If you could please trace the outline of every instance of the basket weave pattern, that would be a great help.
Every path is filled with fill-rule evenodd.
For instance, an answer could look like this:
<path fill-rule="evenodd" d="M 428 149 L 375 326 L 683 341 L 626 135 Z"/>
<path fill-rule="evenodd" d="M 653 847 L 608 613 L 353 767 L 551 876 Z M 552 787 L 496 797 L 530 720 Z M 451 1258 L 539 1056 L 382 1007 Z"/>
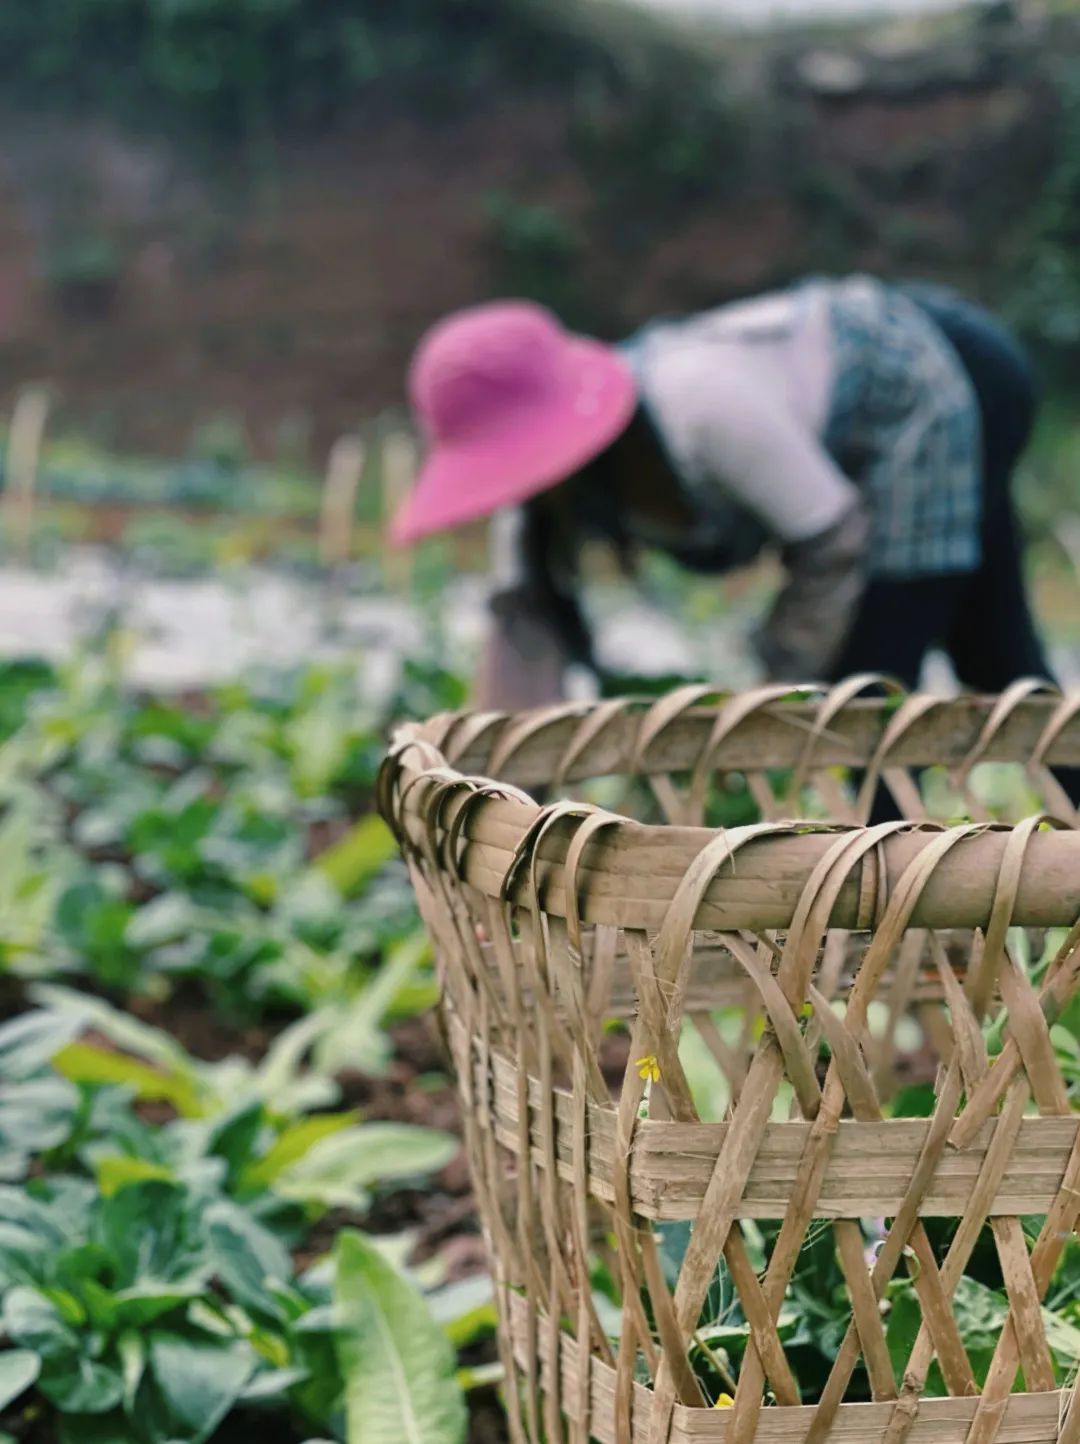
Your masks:
<path fill-rule="evenodd" d="M 563 707 L 520 716 L 456 714 L 400 730 L 380 781 L 381 808 L 398 833 L 436 954 L 443 1025 L 462 1096 L 467 1148 L 496 1286 L 511 1432 L 516 1444 L 673 1444 L 694 1441 L 880 1440 L 887 1444 L 1080 1443 L 1080 1407 L 1048 1344 L 1041 1305 L 1080 1217 L 1080 1129 L 1049 1032 L 1080 984 L 1080 830 L 1049 763 L 1080 764 L 1080 703 L 1025 682 L 998 699 L 866 698 L 867 677 L 795 703 L 774 688 L 730 698 L 688 687 L 652 705 L 625 701 Z M 782 1304 L 812 1231 L 830 1230 L 851 1314 L 824 1386 L 805 1403 L 780 1328 Z M 955 1317 L 954 1296 L 976 1247 L 991 1239 L 1009 1309 L 987 1370 L 978 1382 Z M 1009 824 L 991 819 L 971 779 L 979 763 L 1022 762 L 1028 789 L 1051 814 Z M 747 1336 L 734 1379 L 697 1335 L 703 1304 L 718 1276 L 737 1299 Z M 892 1116 L 905 1020 L 913 1020 L 934 1061 L 930 1117 Z M 647 823 L 588 803 L 532 800 L 598 778 L 624 778 L 642 813 L 659 806 L 665 820 Z M 703 1121 L 684 1064 L 687 1025 L 711 1056 L 726 1099 L 721 1121 Z M 894 1279 L 911 1280 L 919 1323 L 901 1369 L 887 1343 L 882 1300 Z M 948 827 L 928 819 L 915 773 L 941 767 L 972 821 Z M 728 829 L 702 826 L 717 789 L 738 774 L 759 820 Z M 1017 957 L 1012 928 L 1064 929 L 1041 970 Z M 601 1316 L 593 1286 L 598 1260 L 617 1287 L 618 1323 Z M 675 1272 L 663 1249 L 665 1225 L 693 1224 Z M 906 820 L 867 825 L 881 788 L 890 792 Z M 768 1259 L 754 1258 L 746 1229 L 749 1221 L 772 1220 Z M 702 1379 L 719 1373 L 734 1402 L 719 1410 Z M 876 1250 L 868 1255 L 865 1220 L 884 1220 Z M 737 1010 L 737 1031 L 717 1026 L 718 1009 Z M 937 1244 L 927 1230 L 942 1218 L 955 1227 Z M 630 1038 L 619 1051 L 609 1035 L 613 1019 Z M 926 1397 L 932 1369 L 947 1396 Z"/>

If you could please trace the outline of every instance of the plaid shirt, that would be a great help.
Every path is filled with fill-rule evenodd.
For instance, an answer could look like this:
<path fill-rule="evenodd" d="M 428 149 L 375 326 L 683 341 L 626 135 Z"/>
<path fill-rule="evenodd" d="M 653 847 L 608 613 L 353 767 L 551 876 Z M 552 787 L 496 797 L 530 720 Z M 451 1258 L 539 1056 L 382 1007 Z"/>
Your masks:
<path fill-rule="evenodd" d="M 759 302 L 750 303 L 749 324 L 725 320 L 732 307 L 686 322 L 660 322 L 631 338 L 622 348 L 638 375 L 642 399 L 697 518 L 696 531 L 720 570 L 745 564 L 770 540 L 796 542 L 828 529 L 861 492 L 873 520 L 866 567 L 870 576 L 905 578 L 973 570 L 979 565 L 982 486 L 978 406 L 970 380 L 955 352 L 930 317 L 904 293 L 862 275 L 839 281 L 811 280 L 789 292 L 789 321 L 754 330 Z M 824 318 L 816 333 L 804 320 L 817 306 Z"/>
<path fill-rule="evenodd" d="M 971 381 L 952 348 L 930 318 L 912 300 L 893 288 L 859 278 L 831 286 L 830 308 L 834 353 L 832 399 L 824 439 L 828 451 L 866 494 L 871 515 L 870 572 L 874 575 L 902 578 L 973 570 L 979 565 L 982 488 L 979 411 Z"/>

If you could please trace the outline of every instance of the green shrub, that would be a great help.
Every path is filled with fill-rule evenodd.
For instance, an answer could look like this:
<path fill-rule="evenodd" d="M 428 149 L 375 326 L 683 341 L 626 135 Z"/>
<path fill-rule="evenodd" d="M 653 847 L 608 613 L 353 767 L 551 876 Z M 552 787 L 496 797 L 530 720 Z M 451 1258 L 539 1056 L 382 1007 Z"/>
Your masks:
<path fill-rule="evenodd" d="M 258 137 L 288 126 L 324 123 L 377 87 L 431 107 L 469 101 L 503 78 L 569 81 L 582 63 L 604 64 L 599 47 L 577 36 L 570 38 L 563 8 L 534 5 L 527 0 L 397 0 L 392 6 L 373 0 L 42 0 L 42 4 L 0 6 L 0 77 L 8 91 L 40 105 L 93 105 L 136 120 L 171 116 L 222 137 Z"/>
<path fill-rule="evenodd" d="M 1017 326 L 1069 377 L 1068 367 L 1080 353 L 1080 67 L 1072 67 L 1060 85 L 1060 115 L 1056 159 L 1046 179 L 1039 202 L 1020 232 L 1006 306 Z"/>
<path fill-rule="evenodd" d="M 286 1034 L 256 1071 L 237 1059 L 212 1067 L 198 1063 L 168 1038 L 100 1006 L 73 998 L 48 1011 L 29 1013 L 0 1027 L 0 1343 L 0 1411 L 32 1390 L 51 1418 L 60 1444 L 125 1439 L 134 1444 L 203 1444 L 233 1411 L 285 1411 L 300 1428 L 339 1438 L 398 1444 L 390 1419 L 382 1435 L 351 1427 L 350 1418 L 374 1371 L 393 1372 L 413 1380 L 411 1404 L 433 1444 L 460 1444 L 464 1414 L 450 1343 L 416 1291 L 373 1245 L 352 1230 L 339 1233 L 332 1257 L 297 1271 L 291 1250 L 306 1245 L 314 1220 L 328 1207 L 364 1207 L 372 1184 L 429 1173 L 454 1155 L 455 1139 L 404 1125 L 358 1123 L 353 1113 L 307 1111 L 327 1100 L 300 1066 L 302 1038 Z M 173 1119 L 152 1127 L 139 1112 L 148 1102 L 175 1110 Z M 398 1322 L 382 1329 L 378 1309 L 390 1299 Z M 83 1035 L 89 1026 L 115 1034 L 107 1046 Z"/>

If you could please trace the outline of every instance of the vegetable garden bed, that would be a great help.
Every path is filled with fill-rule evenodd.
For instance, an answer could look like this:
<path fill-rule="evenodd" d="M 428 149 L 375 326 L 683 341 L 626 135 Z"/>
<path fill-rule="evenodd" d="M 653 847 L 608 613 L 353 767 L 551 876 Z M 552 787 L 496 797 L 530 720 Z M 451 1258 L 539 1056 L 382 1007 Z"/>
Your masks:
<path fill-rule="evenodd" d="M 187 1440 L 400 1444 L 407 1409 L 433 1444 L 492 1444 L 503 1437 L 491 1373 L 491 1309 L 457 1137 L 459 1116 L 425 1010 L 433 992 L 427 954 L 389 834 L 369 810 L 386 720 L 365 708 L 351 669 L 315 668 L 165 701 L 124 691 L 122 651 L 102 652 L 58 669 L 26 662 L 0 668 L 0 1437 L 39 1444 L 151 1444 Z M 456 678 L 411 670 L 392 709 L 421 711 L 461 699 Z"/>

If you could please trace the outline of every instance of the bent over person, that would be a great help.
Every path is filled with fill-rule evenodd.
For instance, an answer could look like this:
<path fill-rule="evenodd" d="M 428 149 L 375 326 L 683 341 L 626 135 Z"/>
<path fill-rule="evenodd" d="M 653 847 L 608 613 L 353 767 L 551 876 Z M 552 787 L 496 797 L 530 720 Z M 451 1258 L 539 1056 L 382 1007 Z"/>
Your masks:
<path fill-rule="evenodd" d="M 754 560 L 766 547 L 778 548 L 786 578 L 754 642 L 767 675 L 780 681 L 830 681 L 865 669 L 887 673 L 913 687 L 928 648 L 943 646 L 965 686 L 997 692 L 1022 675 L 1048 675 L 1025 592 L 1011 486 L 1036 411 L 1032 375 L 1016 342 L 997 320 L 949 291 L 854 278 L 812 279 L 782 291 L 679 319 L 656 321 L 616 346 L 570 333 L 544 308 L 520 300 L 486 304 L 454 314 L 435 325 L 417 348 L 410 374 L 411 403 L 428 447 L 422 470 L 393 528 L 400 544 L 488 516 L 493 518 L 492 628 L 478 689 L 480 706 L 509 709 L 558 701 L 568 665 L 596 666 L 582 599 L 578 555 L 586 538 L 609 540 L 629 567 L 639 548 L 656 547 L 695 572 L 720 575 Z"/>

